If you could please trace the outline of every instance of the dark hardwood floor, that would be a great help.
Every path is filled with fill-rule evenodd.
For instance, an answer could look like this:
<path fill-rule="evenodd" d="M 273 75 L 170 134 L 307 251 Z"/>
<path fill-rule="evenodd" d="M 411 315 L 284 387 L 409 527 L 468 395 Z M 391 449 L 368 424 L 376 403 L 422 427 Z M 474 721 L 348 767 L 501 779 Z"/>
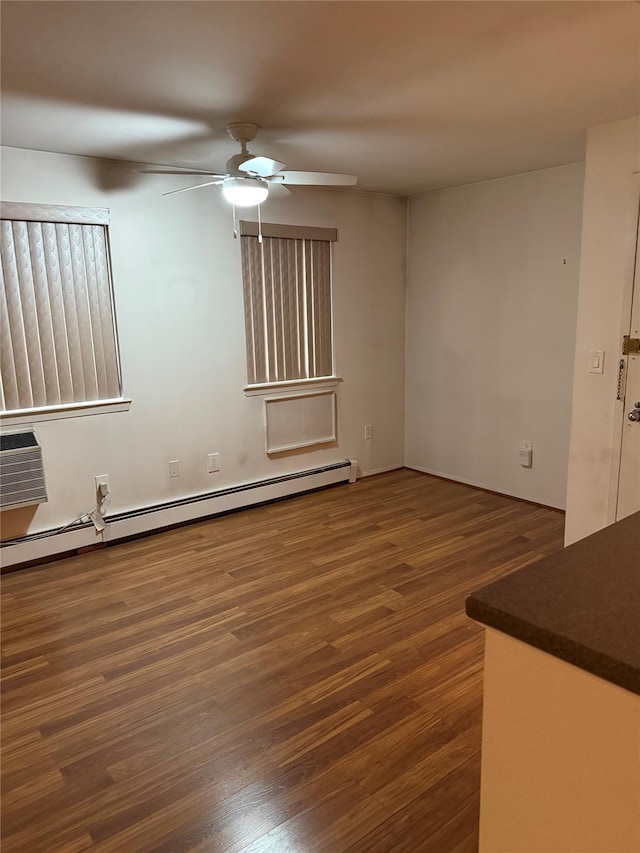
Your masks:
<path fill-rule="evenodd" d="M 4 576 L 2 583 L 3 695 L 2 828 L 4 853 L 51 851 L 242 851 L 246 853 L 441 853 L 474 851 L 477 846 L 483 631 L 463 615 L 467 592 L 562 547 L 563 514 L 405 469 Z"/>

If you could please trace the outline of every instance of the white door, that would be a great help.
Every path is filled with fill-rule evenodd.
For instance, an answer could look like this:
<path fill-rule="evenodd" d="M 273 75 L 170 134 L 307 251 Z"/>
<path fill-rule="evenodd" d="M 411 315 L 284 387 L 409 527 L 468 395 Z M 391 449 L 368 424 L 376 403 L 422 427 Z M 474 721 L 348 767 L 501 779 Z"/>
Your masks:
<path fill-rule="evenodd" d="M 640 229 L 636 249 L 636 258 L 631 319 L 629 334 L 629 353 L 620 355 L 625 364 L 621 366 L 626 375 L 624 386 L 624 416 L 616 519 L 618 520 L 640 510 L 640 351 L 633 351 L 640 339 Z"/>

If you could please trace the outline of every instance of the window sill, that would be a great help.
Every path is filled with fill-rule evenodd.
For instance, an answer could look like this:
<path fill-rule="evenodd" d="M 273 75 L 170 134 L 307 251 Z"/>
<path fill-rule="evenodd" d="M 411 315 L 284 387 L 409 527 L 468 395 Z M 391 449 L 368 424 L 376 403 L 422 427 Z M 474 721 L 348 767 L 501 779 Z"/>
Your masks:
<path fill-rule="evenodd" d="M 132 399 L 118 398 L 117 399 L 70 404 L 63 404 L 56 406 L 23 409 L 0 413 L 0 423 L 3 427 L 17 425 L 31 424 L 43 421 L 62 419 L 125 411 L 130 410 Z"/>
<path fill-rule="evenodd" d="M 244 392 L 245 396 L 258 396 L 276 393 L 281 391 L 294 393 L 298 392 L 307 393 L 311 389 L 316 389 L 333 388 L 343 381 L 341 377 L 334 376 L 317 378 L 248 385 L 244 387 Z"/>

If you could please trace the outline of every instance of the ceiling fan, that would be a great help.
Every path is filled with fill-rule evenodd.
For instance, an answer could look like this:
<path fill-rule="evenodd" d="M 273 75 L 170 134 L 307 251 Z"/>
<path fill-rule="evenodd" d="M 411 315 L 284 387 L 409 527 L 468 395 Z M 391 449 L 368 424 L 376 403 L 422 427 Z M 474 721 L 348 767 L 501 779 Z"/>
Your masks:
<path fill-rule="evenodd" d="M 162 194 L 168 195 L 214 185 L 222 185 L 223 195 L 231 203 L 238 206 L 255 206 L 266 200 L 271 186 L 280 185 L 330 186 L 351 186 L 357 184 L 357 177 L 351 175 L 320 172 L 286 170 L 286 164 L 264 156 L 255 156 L 249 152 L 247 146 L 256 136 L 260 125 L 247 122 L 234 122 L 227 125 L 226 129 L 233 140 L 240 143 L 241 151 L 229 158 L 223 171 L 145 169 L 140 172 L 147 174 L 181 175 L 207 177 L 213 179 L 197 184 Z"/>

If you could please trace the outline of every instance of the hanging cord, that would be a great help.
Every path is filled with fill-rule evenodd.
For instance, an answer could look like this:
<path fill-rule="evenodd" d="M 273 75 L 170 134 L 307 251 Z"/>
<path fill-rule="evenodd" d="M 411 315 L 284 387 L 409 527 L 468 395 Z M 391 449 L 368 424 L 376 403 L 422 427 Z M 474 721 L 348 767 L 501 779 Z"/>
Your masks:
<path fill-rule="evenodd" d="M 111 504 L 107 494 L 102 497 L 101 501 L 90 510 L 62 527 L 54 531 L 54 535 L 65 531 L 75 525 L 81 523 L 92 522 L 98 531 L 104 530 L 105 526 L 103 515 L 107 506 Z"/>
<path fill-rule="evenodd" d="M 76 526 L 87 524 L 89 522 L 93 523 L 98 531 L 103 530 L 106 526 L 103 518 L 103 514 L 106 508 L 111 502 L 106 495 L 101 501 L 88 511 L 84 513 L 65 525 L 56 529 L 42 532 L 41 534 L 33 534 L 28 536 L 30 541 L 40 539 L 52 537 L 64 532 Z M 3 547 L 19 544 L 24 540 L 22 536 L 12 540 L 4 540 Z"/>
<path fill-rule="evenodd" d="M 259 204 L 257 205 L 258 227 L 258 242 L 261 243 L 263 242 L 262 232 L 261 213 L 261 205 Z"/>
<path fill-rule="evenodd" d="M 232 203 L 233 228 L 233 233 L 234 239 L 237 239 L 238 235 L 237 229 L 236 208 L 235 204 Z"/>

